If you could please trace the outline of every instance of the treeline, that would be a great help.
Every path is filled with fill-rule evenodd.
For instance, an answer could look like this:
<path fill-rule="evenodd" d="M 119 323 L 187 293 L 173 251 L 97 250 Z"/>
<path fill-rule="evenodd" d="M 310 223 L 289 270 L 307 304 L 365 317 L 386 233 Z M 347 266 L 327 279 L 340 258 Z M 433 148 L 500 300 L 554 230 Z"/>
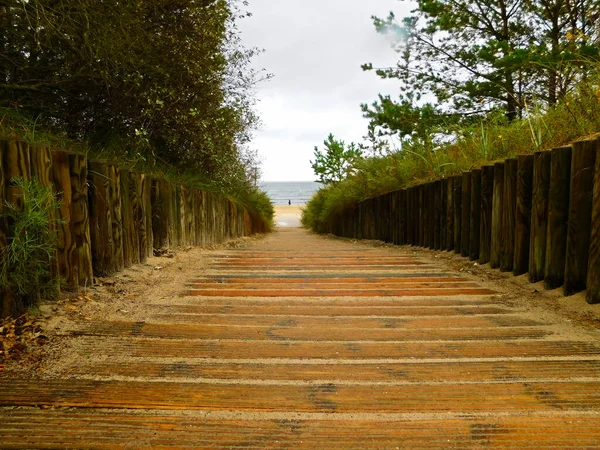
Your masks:
<path fill-rule="evenodd" d="M 381 94 L 376 102 L 360 105 L 368 122 L 362 157 L 354 160 L 343 176 L 318 193 L 306 210 L 304 223 L 315 229 L 323 229 L 327 221 L 347 205 L 423 181 L 467 171 L 491 161 L 564 145 L 578 138 L 600 131 L 600 3 L 596 0 L 571 1 L 567 0 L 419 0 L 411 15 L 398 21 L 393 13 L 384 19 L 373 17 L 377 31 L 391 37 L 398 52 L 398 63 L 393 67 L 376 68 L 370 63 L 363 65 L 363 70 L 374 70 L 379 77 L 397 79 L 400 95 L 395 96 Z"/>
<path fill-rule="evenodd" d="M 256 158 L 246 148 L 258 119 L 253 109 L 252 87 L 262 75 L 249 69 L 249 62 L 256 50 L 242 47 L 237 33 L 236 21 L 243 14 L 236 0 L 162 0 L 140 1 L 52 0 L 0 0 L 0 104 L 4 118 L 3 133 L 35 141 L 41 130 L 66 139 L 86 143 L 92 152 L 102 152 L 102 157 L 113 156 L 185 175 L 186 180 L 257 203 L 268 213 L 268 200 L 252 186 L 257 170 Z M 19 128 L 25 128 L 30 135 L 24 136 Z"/>

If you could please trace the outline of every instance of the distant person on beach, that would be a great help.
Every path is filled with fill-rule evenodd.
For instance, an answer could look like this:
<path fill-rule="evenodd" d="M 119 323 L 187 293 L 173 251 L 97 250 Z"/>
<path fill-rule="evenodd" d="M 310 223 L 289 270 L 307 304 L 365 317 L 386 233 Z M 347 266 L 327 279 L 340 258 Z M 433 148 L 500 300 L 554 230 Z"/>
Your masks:
<path fill-rule="evenodd" d="M 288 205 L 291 206 L 291 200 L 288 200 Z"/>

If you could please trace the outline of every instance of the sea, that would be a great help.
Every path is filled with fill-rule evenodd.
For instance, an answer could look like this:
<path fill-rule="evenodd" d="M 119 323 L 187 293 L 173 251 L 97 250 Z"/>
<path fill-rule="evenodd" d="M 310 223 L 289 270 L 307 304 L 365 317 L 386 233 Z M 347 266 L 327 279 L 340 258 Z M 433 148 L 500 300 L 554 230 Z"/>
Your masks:
<path fill-rule="evenodd" d="M 261 187 L 269 196 L 275 206 L 282 206 L 287 205 L 290 200 L 292 205 L 303 206 L 322 185 L 318 182 L 306 181 L 286 182 L 282 181 L 274 182 L 269 182 L 265 181 L 261 183 Z"/>

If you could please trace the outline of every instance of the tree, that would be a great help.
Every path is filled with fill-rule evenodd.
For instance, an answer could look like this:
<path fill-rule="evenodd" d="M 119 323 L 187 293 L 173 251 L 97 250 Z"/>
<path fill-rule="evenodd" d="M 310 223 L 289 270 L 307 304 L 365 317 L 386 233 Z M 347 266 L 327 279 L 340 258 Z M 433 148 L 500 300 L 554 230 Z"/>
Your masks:
<path fill-rule="evenodd" d="M 317 146 L 314 147 L 315 160 L 310 162 L 315 174 L 318 178 L 318 181 L 326 185 L 340 181 L 346 177 L 352 169 L 358 160 L 362 158 L 363 152 L 361 148 L 354 143 L 352 143 L 346 148 L 344 141 L 334 139 L 333 134 L 329 134 L 328 138 L 324 142 L 324 151 L 319 150 Z"/>
<path fill-rule="evenodd" d="M 433 97 L 442 110 L 469 115 L 483 114 L 490 109 L 503 108 L 508 119 L 512 120 L 522 115 L 528 101 L 541 98 L 549 104 L 555 103 L 560 93 L 572 88 L 575 78 L 567 72 L 575 65 L 565 63 L 584 53 L 594 53 L 593 47 L 597 44 L 597 24 L 591 19 L 597 16 L 597 0 L 582 0 L 575 2 L 567 0 L 418 0 L 416 9 L 412 11 L 413 15 L 398 22 L 392 12 L 386 19 L 373 18 L 377 31 L 396 37 L 400 59 L 396 67 L 375 69 L 382 78 L 397 78 L 402 82 L 402 91 L 411 93 L 415 99 Z M 587 41 L 577 48 L 568 42 L 575 34 Z M 363 69 L 374 70 L 372 64 L 364 64 Z M 557 88 L 560 81 L 566 86 Z"/>

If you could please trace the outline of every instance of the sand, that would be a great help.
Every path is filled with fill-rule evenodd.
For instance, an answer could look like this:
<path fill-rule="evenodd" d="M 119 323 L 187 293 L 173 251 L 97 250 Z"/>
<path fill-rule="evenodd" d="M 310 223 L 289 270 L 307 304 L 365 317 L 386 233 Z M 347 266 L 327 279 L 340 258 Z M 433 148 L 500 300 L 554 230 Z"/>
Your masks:
<path fill-rule="evenodd" d="M 301 220 L 300 221 L 301 216 L 302 206 L 296 205 L 289 206 L 275 206 L 275 223 L 277 227 L 302 227 Z"/>

